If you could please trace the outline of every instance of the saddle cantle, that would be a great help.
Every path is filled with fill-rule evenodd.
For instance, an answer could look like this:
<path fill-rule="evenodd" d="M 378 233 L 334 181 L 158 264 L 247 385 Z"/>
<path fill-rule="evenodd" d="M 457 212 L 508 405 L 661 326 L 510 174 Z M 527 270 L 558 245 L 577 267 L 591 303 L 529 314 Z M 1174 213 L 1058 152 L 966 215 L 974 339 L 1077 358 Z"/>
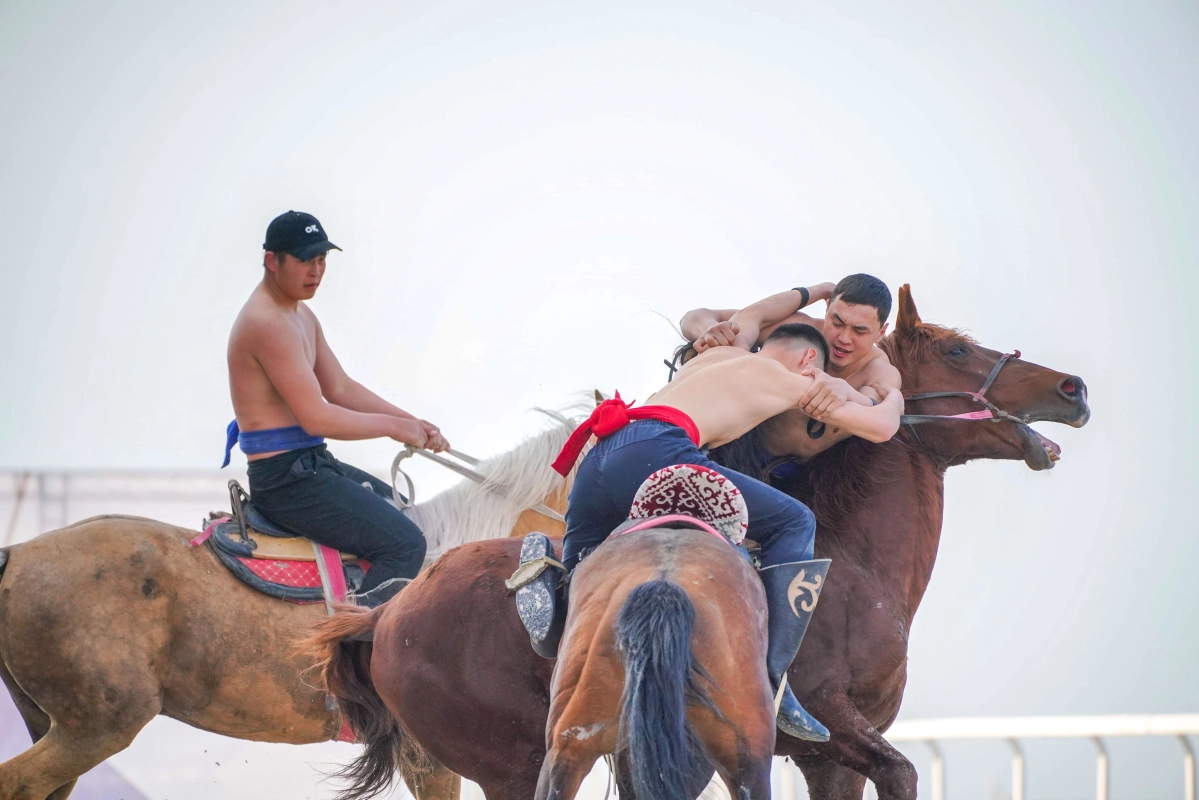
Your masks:
<path fill-rule="evenodd" d="M 213 512 L 203 524 L 204 533 L 194 539 L 193 545 L 207 543 L 219 560 L 237 577 L 252 588 L 273 597 L 298 603 L 317 603 L 329 600 L 321 572 L 335 570 L 334 564 L 340 561 L 340 575 L 329 575 L 330 583 L 352 592 L 360 588 L 370 563 L 348 553 L 338 553 L 271 522 L 257 510 L 236 480 L 230 482 L 230 496 L 233 513 Z"/>

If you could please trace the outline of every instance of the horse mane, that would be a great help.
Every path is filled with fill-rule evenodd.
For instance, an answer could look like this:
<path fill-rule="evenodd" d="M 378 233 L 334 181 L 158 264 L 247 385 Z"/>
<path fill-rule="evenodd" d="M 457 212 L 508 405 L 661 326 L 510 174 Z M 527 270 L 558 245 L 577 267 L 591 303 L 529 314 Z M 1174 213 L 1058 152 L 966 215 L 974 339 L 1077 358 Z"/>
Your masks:
<path fill-rule="evenodd" d="M 898 331 L 892 331 L 878 344 L 891 362 L 906 380 L 908 373 L 927 361 L 932 357 L 934 348 L 942 342 L 949 340 L 958 341 L 973 345 L 979 345 L 978 341 L 960 329 L 955 329 L 928 323 L 920 322 L 915 327 L 906 329 L 902 338 L 898 336 Z"/>
<path fill-rule="evenodd" d="M 466 478 L 443 492 L 407 511 L 407 516 L 423 530 L 428 547 L 427 558 L 434 559 L 449 549 L 464 543 L 509 536 L 522 512 L 542 502 L 555 490 L 566 490 L 575 479 L 574 469 L 564 480 L 550 466 L 570 435 L 581 421 L 562 412 L 535 408 L 553 423 L 543 432 L 527 439 L 510 451 L 483 462 L 476 469 L 486 480 L 481 484 Z"/>
<path fill-rule="evenodd" d="M 895 480 L 902 475 L 902 467 L 909 462 L 914 446 L 903 434 L 887 442 L 878 445 L 853 436 L 818 454 L 804 464 L 804 469 L 787 481 L 780 482 L 779 488 L 805 503 L 812 511 L 821 526 L 822 533 L 836 534 L 844 529 L 844 521 L 859 510 L 878 485 Z"/>

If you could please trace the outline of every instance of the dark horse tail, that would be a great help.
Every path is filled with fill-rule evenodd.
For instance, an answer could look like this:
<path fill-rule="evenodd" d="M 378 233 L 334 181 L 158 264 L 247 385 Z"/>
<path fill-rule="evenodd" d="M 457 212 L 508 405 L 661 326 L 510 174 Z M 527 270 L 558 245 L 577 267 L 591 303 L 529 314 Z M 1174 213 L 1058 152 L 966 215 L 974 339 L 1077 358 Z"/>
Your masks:
<path fill-rule="evenodd" d="M 335 614 L 314 625 L 313 634 L 302 643 L 301 650 L 315 661 L 312 671 L 329 694 L 335 698 L 342 717 L 348 724 L 358 743 L 364 745 L 364 751 L 349 764 L 333 773 L 333 777 L 351 784 L 336 795 L 341 800 L 372 797 L 391 788 L 397 769 L 406 776 L 419 749 L 414 741 L 404 736 L 402 729 L 375 690 L 370 674 L 371 642 L 350 640 L 363 637 L 374 629 L 376 614 L 369 609 L 342 605 Z"/>
<path fill-rule="evenodd" d="M 655 580 L 637 586 L 625 600 L 617 619 L 617 639 L 626 668 L 619 736 L 626 750 L 635 797 L 659 800 L 691 800 L 711 775 L 711 766 L 699 740 L 686 721 L 688 702 L 717 710 L 700 680 L 707 678 L 693 658 L 690 641 L 697 614 L 689 596 L 677 585 L 665 580 Z"/>

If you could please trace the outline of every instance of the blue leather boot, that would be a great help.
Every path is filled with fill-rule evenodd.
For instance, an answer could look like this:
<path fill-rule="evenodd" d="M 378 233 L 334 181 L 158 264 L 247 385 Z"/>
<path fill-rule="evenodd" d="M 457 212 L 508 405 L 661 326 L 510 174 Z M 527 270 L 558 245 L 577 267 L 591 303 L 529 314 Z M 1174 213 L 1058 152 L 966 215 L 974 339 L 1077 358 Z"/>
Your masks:
<path fill-rule="evenodd" d="M 515 589 L 518 614 L 530 637 L 532 647 L 540 656 L 550 659 L 556 658 L 565 623 L 567 606 L 564 586 L 560 586 L 565 568 L 556 560 L 550 539 L 544 533 L 532 532 L 525 537 L 521 550 L 519 567 L 507 584 L 510 589 Z"/>
<path fill-rule="evenodd" d="M 781 564 L 760 569 L 759 574 L 766 590 L 768 614 L 768 636 L 767 669 L 775 695 L 776 720 L 779 728 L 790 736 L 807 741 L 825 742 L 829 740 L 829 731 L 800 705 L 787 683 L 787 670 L 795 659 L 815 607 L 831 561 L 826 559 Z"/>

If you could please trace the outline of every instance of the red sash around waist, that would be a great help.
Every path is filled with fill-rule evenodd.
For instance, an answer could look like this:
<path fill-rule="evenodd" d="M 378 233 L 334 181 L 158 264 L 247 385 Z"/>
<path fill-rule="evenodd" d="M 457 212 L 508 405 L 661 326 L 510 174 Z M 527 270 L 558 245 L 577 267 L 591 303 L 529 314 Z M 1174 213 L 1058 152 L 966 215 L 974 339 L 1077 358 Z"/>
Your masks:
<path fill-rule="evenodd" d="M 700 446 L 700 438 L 697 426 L 687 414 L 673 407 L 652 405 L 634 408 L 624 402 L 617 391 L 615 398 L 600 403 L 588 419 L 574 431 L 551 466 L 564 477 L 569 474 L 593 432 L 600 439 L 607 438 L 633 421 L 642 420 L 657 420 L 675 425 L 682 429 L 696 446 Z"/>

